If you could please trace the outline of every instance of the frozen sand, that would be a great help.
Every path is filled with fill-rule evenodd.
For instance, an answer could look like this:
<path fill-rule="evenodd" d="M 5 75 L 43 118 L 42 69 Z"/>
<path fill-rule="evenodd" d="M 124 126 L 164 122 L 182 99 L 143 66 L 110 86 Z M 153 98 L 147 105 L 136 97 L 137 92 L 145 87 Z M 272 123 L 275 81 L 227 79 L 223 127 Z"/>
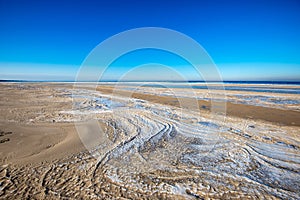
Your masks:
<path fill-rule="evenodd" d="M 1 184 L 0 192 L 1 198 L 75 198 L 96 199 L 120 197 L 138 199 L 143 197 L 156 199 L 181 198 L 185 199 L 194 198 L 271 198 L 298 199 L 300 186 L 299 124 L 299 105 L 294 105 L 293 109 L 287 106 L 278 108 L 269 106 L 260 107 L 245 105 L 241 102 L 226 104 L 228 112 L 225 119 L 212 116 L 209 111 L 211 103 L 201 100 L 205 93 L 198 91 L 196 97 L 200 99 L 200 115 L 194 105 L 183 104 L 189 108 L 181 108 L 172 97 L 160 94 L 170 92 L 162 89 L 153 89 L 150 95 L 149 89 L 141 88 L 130 94 L 123 86 L 111 93 L 111 87 L 99 86 L 96 92 L 86 87 L 72 89 L 72 84 L 48 84 L 44 83 L 26 84 L 1 84 L 1 115 L 0 119 L 1 131 L 9 134 L 1 136 L 1 140 L 7 137 L 11 140 L 0 143 L 1 155 Z M 88 135 L 95 133 L 86 127 L 89 120 L 97 120 L 104 133 L 100 141 Z M 74 123 L 77 125 L 77 130 L 88 130 L 78 135 Z M 285 97 L 280 94 L 273 94 L 275 98 Z M 299 100 L 299 95 L 293 95 L 294 99 Z M 187 98 L 183 90 L 181 98 Z M 273 112 L 270 118 L 267 112 Z"/>

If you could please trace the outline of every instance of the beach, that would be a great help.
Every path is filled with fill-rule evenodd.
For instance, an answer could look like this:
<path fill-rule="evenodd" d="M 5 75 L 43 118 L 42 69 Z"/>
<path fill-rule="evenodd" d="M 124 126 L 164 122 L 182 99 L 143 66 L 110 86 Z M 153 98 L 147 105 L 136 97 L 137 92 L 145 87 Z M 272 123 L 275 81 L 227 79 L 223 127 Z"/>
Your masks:
<path fill-rule="evenodd" d="M 254 199 L 299 199 L 300 181 L 300 85 L 237 84 L 212 84 L 208 86 L 194 84 L 190 86 L 158 83 L 147 84 L 141 83 L 90 83 L 34 82 L 0 83 L 0 132 L 0 151 L 1 155 L 0 166 L 0 199 L 117 199 L 227 199 L 231 198 Z"/>

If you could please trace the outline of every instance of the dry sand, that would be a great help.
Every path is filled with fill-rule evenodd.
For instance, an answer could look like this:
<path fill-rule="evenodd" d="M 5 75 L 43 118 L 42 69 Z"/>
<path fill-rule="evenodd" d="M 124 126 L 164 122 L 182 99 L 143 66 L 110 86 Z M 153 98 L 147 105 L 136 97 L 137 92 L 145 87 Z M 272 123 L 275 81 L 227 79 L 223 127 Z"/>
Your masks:
<path fill-rule="evenodd" d="M 163 89 L 154 89 L 152 94 L 144 88 L 132 92 L 123 87 L 114 89 L 110 86 L 100 85 L 96 91 L 84 84 L 74 88 L 72 84 L 62 83 L 2 83 L 0 93 L 0 140 L 1 167 L 0 172 L 0 199 L 113 199 L 117 198 L 132 199 L 227 199 L 231 198 L 254 199 L 299 199 L 300 181 L 300 149 L 299 132 L 300 118 L 299 105 L 293 105 L 293 109 L 286 104 L 282 107 L 258 106 L 225 102 L 226 113 L 211 114 L 211 102 L 197 99 L 198 106 L 194 104 L 195 100 L 185 97 L 164 96 L 157 92 Z M 90 123 L 96 124 L 103 130 L 98 136 Z M 299 95 L 294 95 L 290 98 L 299 99 Z"/>

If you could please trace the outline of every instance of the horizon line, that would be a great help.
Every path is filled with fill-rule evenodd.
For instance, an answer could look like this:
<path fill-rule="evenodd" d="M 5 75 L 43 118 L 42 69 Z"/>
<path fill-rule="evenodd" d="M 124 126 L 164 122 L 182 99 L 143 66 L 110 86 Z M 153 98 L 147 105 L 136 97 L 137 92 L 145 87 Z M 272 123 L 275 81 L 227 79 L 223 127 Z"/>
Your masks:
<path fill-rule="evenodd" d="M 221 82 L 228 83 L 278 83 L 295 84 L 299 84 L 300 80 L 252 80 L 221 80 L 223 81 L 217 80 L 207 80 L 209 81 L 201 80 L 189 80 L 185 81 L 179 80 L 143 80 L 145 81 L 137 80 L 121 80 L 123 81 L 115 80 L 103 80 L 99 81 L 87 80 L 83 81 L 69 80 L 31 80 L 13 79 L 0 79 L 0 82 L 71 82 L 81 82 L 88 83 L 95 82 L 99 83 L 104 82 L 113 82 L 111 83 L 118 82 L 130 83 L 139 82 L 143 82 L 147 83 L 156 82 L 163 82 L 182 83 L 198 83 L 196 82 L 203 83 L 223 83 Z"/>

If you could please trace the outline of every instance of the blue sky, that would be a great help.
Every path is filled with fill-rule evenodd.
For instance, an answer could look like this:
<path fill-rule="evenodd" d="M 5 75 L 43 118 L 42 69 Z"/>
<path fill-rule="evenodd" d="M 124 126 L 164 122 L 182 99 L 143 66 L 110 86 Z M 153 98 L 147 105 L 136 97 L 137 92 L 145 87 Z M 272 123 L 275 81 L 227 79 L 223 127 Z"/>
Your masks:
<path fill-rule="evenodd" d="M 163 1 L 156 0 L 148 1 L 127 0 L 93 1 L 30 1 L 0 0 L 0 79 L 55 80 L 73 80 L 81 64 L 92 49 L 105 39 L 118 33 L 129 29 L 143 27 L 162 27 L 176 30 L 193 38 L 203 46 L 217 65 L 224 80 L 263 80 L 300 81 L 300 3 L 296 0 L 282 0 L 266 1 L 262 0 L 226 1 L 217 0 L 207 1 L 196 0 L 176 1 L 167 0 Z M 161 51 L 147 50 L 142 52 L 133 52 L 117 60 L 107 74 L 107 79 L 118 78 L 117 74 L 123 71 L 129 70 L 135 66 L 150 63 L 158 63 L 172 67 L 190 79 L 195 78 L 193 70 L 186 62 L 173 55 Z M 170 79 L 165 70 L 155 66 L 153 70 L 157 73 L 162 74 L 166 73 L 166 79 Z M 145 75 L 152 71 L 150 64 L 145 70 Z M 143 78 L 143 70 L 139 70 L 139 78 Z"/>

